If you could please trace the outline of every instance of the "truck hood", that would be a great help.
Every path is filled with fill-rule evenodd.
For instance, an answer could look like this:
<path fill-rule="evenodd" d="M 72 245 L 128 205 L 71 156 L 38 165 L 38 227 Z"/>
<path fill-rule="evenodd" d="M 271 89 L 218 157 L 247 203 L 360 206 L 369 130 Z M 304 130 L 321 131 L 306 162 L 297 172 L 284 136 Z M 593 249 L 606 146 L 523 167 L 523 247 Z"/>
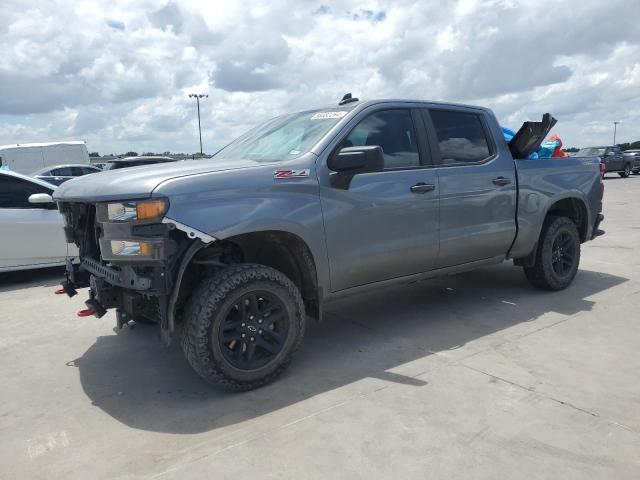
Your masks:
<path fill-rule="evenodd" d="M 250 168 L 264 165 L 264 163 L 247 160 L 224 160 L 210 159 L 208 160 L 191 160 L 157 164 L 112 170 L 88 175 L 76 178 L 63 183 L 55 192 L 54 197 L 55 201 L 81 201 L 90 202 L 144 198 L 150 197 L 154 189 L 163 182 L 180 177 L 209 173 Z"/>

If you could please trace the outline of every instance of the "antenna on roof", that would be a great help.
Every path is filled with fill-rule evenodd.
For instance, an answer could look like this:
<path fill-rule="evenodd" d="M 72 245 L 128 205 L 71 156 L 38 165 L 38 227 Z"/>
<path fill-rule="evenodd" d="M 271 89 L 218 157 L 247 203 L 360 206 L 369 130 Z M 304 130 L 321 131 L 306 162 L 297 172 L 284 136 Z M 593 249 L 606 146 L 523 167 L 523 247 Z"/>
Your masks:
<path fill-rule="evenodd" d="M 340 102 L 339 101 L 339 105 L 344 105 L 350 103 L 359 101 L 359 99 L 354 97 L 353 97 L 351 93 L 346 93 L 342 98 Z"/>

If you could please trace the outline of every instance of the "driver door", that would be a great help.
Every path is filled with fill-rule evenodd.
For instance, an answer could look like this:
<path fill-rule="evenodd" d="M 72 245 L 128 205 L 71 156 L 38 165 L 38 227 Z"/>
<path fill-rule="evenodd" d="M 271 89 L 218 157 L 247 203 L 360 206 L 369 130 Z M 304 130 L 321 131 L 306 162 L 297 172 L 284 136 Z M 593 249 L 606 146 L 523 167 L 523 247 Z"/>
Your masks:
<path fill-rule="evenodd" d="M 345 147 L 371 145 L 382 146 L 384 157 L 384 171 L 357 174 L 347 182 L 335 181 L 339 173 L 328 170 L 321 172 L 321 197 L 330 270 L 331 290 L 336 291 L 422 272 L 432 269 L 438 253 L 438 182 L 436 169 L 431 168 L 422 121 L 416 109 L 387 107 L 379 110 L 362 112 L 349 132 L 342 137 L 332 153 Z"/>

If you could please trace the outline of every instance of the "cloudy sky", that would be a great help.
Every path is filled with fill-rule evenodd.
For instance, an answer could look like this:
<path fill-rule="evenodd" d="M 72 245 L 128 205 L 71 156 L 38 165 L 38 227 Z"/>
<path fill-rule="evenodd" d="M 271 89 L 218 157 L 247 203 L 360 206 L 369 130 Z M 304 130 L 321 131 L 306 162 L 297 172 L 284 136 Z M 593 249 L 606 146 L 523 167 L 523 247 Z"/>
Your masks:
<path fill-rule="evenodd" d="M 229 0 L 157 1 L 144 0 L 114 1 L 3 0 L 0 12 L 0 144 L 77 139 L 86 140 L 90 152 L 156 151 L 193 152 L 198 150 L 196 104 L 186 96 L 192 91 L 209 94 L 202 104 L 203 139 L 205 151 L 212 152 L 257 123 L 281 113 L 334 103 L 347 91 L 361 98 L 414 98 L 472 103 L 492 107 L 503 125 L 515 128 L 549 110 L 560 120 L 555 130 L 568 146 L 611 143 L 614 120 L 620 121 L 618 142 L 640 140 L 640 0 L 578 0 L 556 1 L 474 0 L 338 1 L 277 0 L 234 2 Z"/>

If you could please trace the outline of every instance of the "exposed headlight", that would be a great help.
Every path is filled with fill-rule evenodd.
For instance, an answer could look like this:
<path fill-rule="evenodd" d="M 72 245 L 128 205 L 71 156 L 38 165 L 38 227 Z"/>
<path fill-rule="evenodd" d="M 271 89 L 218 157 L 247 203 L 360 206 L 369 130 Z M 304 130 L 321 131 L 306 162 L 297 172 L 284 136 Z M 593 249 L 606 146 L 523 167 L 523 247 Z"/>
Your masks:
<path fill-rule="evenodd" d="M 106 213 L 106 221 L 113 222 L 132 222 L 144 220 L 160 220 L 167 210 L 168 204 L 167 199 L 155 199 L 151 200 L 129 201 L 107 204 Z"/>
<path fill-rule="evenodd" d="M 157 260 L 163 257 L 164 253 L 164 246 L 162 241 L 154 240 L 116 240 L 100 239 L 100 245 L 101 253 L 104 260 L 124 260 L 128 259 L 153 260 Z"/>

